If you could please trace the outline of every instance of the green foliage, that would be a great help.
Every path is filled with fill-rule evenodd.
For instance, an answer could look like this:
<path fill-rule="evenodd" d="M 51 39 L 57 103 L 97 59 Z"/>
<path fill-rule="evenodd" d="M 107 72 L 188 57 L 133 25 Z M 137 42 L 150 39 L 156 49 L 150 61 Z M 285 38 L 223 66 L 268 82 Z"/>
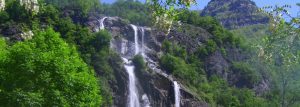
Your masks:
<path fill-rule="evenodd" d="M 173 22 L 174 21 L 178 20 L 179 14 L 180 16 L 181 11 L 177 11 L 183 9 L 187 9 L 193 4 L 197 2 L 194 0 L 147 0 L 147 4 L 148 4 L 152 12 L 152 18 L 153 18 L 155 22 L 155 26 L 159 29 L 165 32 L 165 33 L 169 33 L 168 32 L 172 26 Z"/>
<path fill-rule="evenodd" d="M 172 47 L 172 43 L 169 41 L 165 40 L 164 42 L 163 40 L 162 47 L 163 52 L 168 53 L 172 53 L 173 51 Z"/>
<path fill-rule="evenodd" d="M 195 11 L 181 10 L 183 11 L 181 15 L 179 16 L 179 20 L 185 23 L 186 23 L 200 27 L 207 30 L 210 33 L 214 35 L 214 36 L 212 39 L 216 42 L 218 46 L 226 45 L 228 43 L 234 46 L 240 46 L 241 44 L 241 38 L 237 36 L 235 36 L 229 31 L 222 27 L 222 26 L 217 20 L 212 17 L 207 16 L 203 17 L 199 15 L 199 12 Z"/>
<path fill-rule="evenodd" d="M 212 53 L 216 51 L 217 45 L 213 40 L 208 40 L 207 43 L 207 49 L 208 53 Z"/>
<path fill-rule="evenodd" d="M 5 10 L 7 13 L 9 17 L 9 19 L 10 19 L 17 22 L 25 22 L 29 24 L 31 19 L 32 19 L 32 17 L 30 13 L 31 12 L 28 12 L 25 8 L 25 7 L 20 5 L 19 1 L 15 0 L 12 0 L 8 2 Z"/>
<path fill-rule="evenodd" d="M 101 99 L 98 82 L 93 71 L 84 63 L 77 53 L 74 47 L 70 47 L 61 39 L 59 34 L 50 29 L 46 29 L 48 30 L 37 32 L 33 39 L 25 42 L 18 42 L 8 49 L 3 40 L 0 41 L 1 45 L 1 50 L 8 50 L 6 51 L 1 51 L 1 54 L 7 54 L 1 57 L 0 71 L 1 75 L 0 92 L 1 96 L 0 101 L 1 105 L 6 106 L 97 106 L 101 104 Z"/>
<path fill-rule="evenodd" d="M 38 15 L 38 17 L 40 17 L 41 22 L 47 23 L 51 25 L 56 24 L 56 22 L 58 22 L 60 17 L 58 16 L 60 15 L 59 11 L 55 6 L 51 5 L 45 5 L 44 7 L 40 9 L 40 11 Z M 66 21 L 64 20 L 59 20 L 62 21 Z M 66 27 L 68 27 L 67 25 Z"/>
<path fill-rule="evenodd" d="M 294 75 L 298 74 L 297 70 L 299 65 L 300 56 L 299 55 L 299 45 L 300 47 L 299 38 L 300 30 L 294 27 L 299 26 L 299 17 L 292 17 L 289 13 L 286 8 L 290 7 L 289 5 L 285 5 L 281 6 L 275 5 L 277 6 L 270 6 L 262 8 L 261 11 L 268 14 L 271 20 L 270 27 L 271 34 L 263 39 L 262 45 L 258 45 L 259 50 L 259 56 L 265 60 L 268 65 L 274 66 L 276 72 L 279 85 L 278 88 L 280 90 L 279 95 L 279 99 L 277 99 L 282 107 L 293 106 L 299 106 L 299 101 L 293 99 L 300 96 L 297 94 L 291 94 L 291 92 L 296 91 L 299 87 L 299 78 L 293 78 Z M 293 20 L 287 21 L 285 20 L 284 17 L 289 17 Z M 294 85 L 287 85 L 292 83 Z M 262 9 L 266 9 L 264 12 Z"/>
<path fill-rule="evenodd" d="M 226 52 L 225 48 L 222 48 L 220 49 L 222 54 L 225 56 L 227 56 L 227 52 Z"/>
<path fill-rule="evenodd" d="M 105 30 L 101 30 L 101 31 L 94 34 L 94 35 L 96 35 L 91 38 L 92 42 L 91 40 L 91 44 L 96 50 L 97 51 L 98 51 L 104 48 L 108 49 L 110 44 L 111 38 L 112 38 L 108 31 Z"/>
<path fill-rule="evenodd" d="M 233 63 L 232 69 L 234 73 L 234 74 L 239 75 L 240 78 L 238 84 L 241 85 L 246 85 L 246 86 L 248 85 L 248 87 L 252 87 L 253 86 L 249 86 L 249 85 L 253 85 L 258 83 L 261 79 L 261 78 L 257 72 L 256 73 L 255 69 L 251 68 L 251 66 L 249 64 L 240 62 L 237 62 Z"/>
<path fill-rule="evenodd" d="M 179 57 L 183 59 L 186 59 L 187 58 L 187 54 L 186 49 L 176 44 L 173 44 L 169 41 L 165 40 L 164 42 L 163 40 L 162 49 L 165 53 L 169 53 L 175 55 L 173 56 Z"/>
<path fill-rule="evenodd" d="M 55 6 L 61 10 L 71 10 L 72 12 L 71 11 L 71 16 L 76 15 L 74 16 L 78 15 L 76 16 L 81 16 L 85 17 L 91 10 L 95 10 L 95 9 L 99 8 L 99 1 L 97 0 L 44 0 L 45 3 L 54 5 Z"/>
<path fill-rule="evenodd" d="M 124 0 L 126 1 L 120 0 L 110 5 L 103 4 L 102 8 L 100 10 L 102 11 L 100 12 L 109 16 L 117 16 L 122 18 L 127 19 L 133 24 L 145 26 L 148 26 L 152 25 L 151 17 L 150 14 L 151 14 L 147 6 L 147 5 L 140 3 L 142 2 L 136 1 L 132 1 Z"/>
<path fill-rule="evenodd" d="M 0 11 L 0 23 L 3 23 L 9 20 L 9 14 L 5 11 Z"/>
<path fill-rule="evenodd" d="M 141 72 L 146 71 L 146 67 L 147 67 L 143 57 L 140 55 L 136 55 L 132 60 L 135 67 L 135 70 Z"/>
<path fill-rule="evenodd" d="M 216 48 L 218 48 L 216 43 L 212 40 L 208 40 L 205 46 L 199 47 L 196 53 L 197 53 L 198 57 L 203 59 L 204 58 L 213 53 L 218 49 Z"/>
<path fill-rule="evenodd" d="M 163 55 L 160 62 L 163 68 L 167 71 L 171 73 L 182 80 L 186 81 L 186 83 L 191 84 L 195 84 L 199 82 L 201 78 L 197 78 L 197 75 L 199 75 L 191 65 L 185 63 L 185 61 L 180 58 L 173 56 L 169 54 Z"/>
<path fill-rule="evenodd" d="M 78 46 L 81 54 L 81 57 L 83 57 L 84 61 L 94 68 L 97 74 L 99 75 L 101 87 L 101 95 L 106 98 L 103 98 L 103 102 L 101 106 L 112 106 L 113 103 L 112 98 L 112 93 L 111 91 L 109 82 L 111 81 L 115 81 L 114 74 L 114 69 L 118 68 L 117 64 L 111 64 L 111 60 L 115 61 L 115 63 L 120 62 L 122 62 L 115 59 L 119 59 L 118 58 L 116 54 L 112 53 L 109 49 L 111 37 L 110 32 L 109 34 L 107 30 L 102 30 L 96 33 L 91 34 L 86 28 L 83 28 L 80 27 L 75 29 L 79 29 L 79 31 L 74 33 L 78 37 L 74 37 L 68 40 L 69 41 L 76 41 L 74 44 Z"/>

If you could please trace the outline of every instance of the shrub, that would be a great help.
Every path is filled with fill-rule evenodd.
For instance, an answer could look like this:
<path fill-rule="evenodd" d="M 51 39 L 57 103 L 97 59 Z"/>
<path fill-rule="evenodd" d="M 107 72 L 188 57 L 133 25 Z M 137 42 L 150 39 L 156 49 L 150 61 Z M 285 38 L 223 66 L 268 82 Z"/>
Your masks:
<path fill-rule="evenodd" d="M 240 62 L 234 62 L 232 68 L 233 72 L 239 76 L 240 76 L 239 78 L 239 82 L 242 82 L 239 84 L 247 85 L 245 86 L 251 87 L 255 84 L 259 82 L 260 81 L 260 77 L 258 73 L 252 68 L 251 67 L 249 64 Z"/>
<path fill-rule="evenodd" d="M 142 72 L 145 71 L 146 67 L 146 64 L 142 56 L 140 55 L 136 55 L 135 57 L 134 55 L 133 61 L 132 59 L 134 66 L 135 64 L 135 70 L 138 71 Z"/>

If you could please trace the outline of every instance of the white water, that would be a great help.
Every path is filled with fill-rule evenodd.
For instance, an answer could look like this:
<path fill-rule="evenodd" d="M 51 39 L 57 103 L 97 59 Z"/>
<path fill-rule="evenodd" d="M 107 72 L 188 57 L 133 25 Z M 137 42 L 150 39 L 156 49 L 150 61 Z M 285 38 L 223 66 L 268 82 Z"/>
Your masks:
<path fill-rule="evenodd" d="M 151 107 L 150 104 L 150 102 L 148 97 L 145 93 L 142 97 L 143 103 L 143 107 Z"/>
<path fill-rule="evenodd" d="M 176 81 L 173 82 L 174 86 L 175 100 L 175 107 L 180 107 L 180 87 Z"/>
<path fill-rule="evenodd" d="M 146 61 L 147 61 L 149 65 L 148 66 L 158 73 L 166 77 L 168 77 L 168 75 L 160 70 L 155 62 L 145 54 L 144 38 L 145 32 L 144 33 L 144 28 L 141 28 L 142 38 L 142 46 L 141 46 L 142 48 L 141 53 L 143 57 L 145 60 Z M 175 100 L 175 107 L 180 107 L 180 87 L 176 81 L 173 81 L 174 86 Z"/>
<path fill-rule="evenodd" d="M 145 33 L 144 28 L 141 28 L 142 36 L 142 49 L 141 53 L 144 58 L 145 56 L 145 50 L 144 47 L 145 49 L 144 44 L 144 37 Z"/>
<path fill-rule="evenodd" d="M 139 97 L 138 90 L 136 86 L 137 85 L 136 82 L 136 77 L 134 73 L 134 68 L 135 68 L 127 58 L 122 57 L 123 61 L 125 62 L 124 66 L 126 70 L 126 71 L 128 74 L 129 82 L 128 86 L 129 90 L 128 100 L 127 107 L 140 107 Z"/>
<path fill-rule="evenodd" d="M 137 87 L 137 79 L 135 75 L 134 68 L 135 68 L 127 58 L 123 57 L 122 57 L 124 62 L 127 63 L 124 66 L 128 75 L 129 82 L 128 86 L 129 90 L 128 100 L 127 107 L 140 107 L 141 105 L 139 99 L 139 93 Z M 139 52 L 138 37 L 137 27 L 135 25 L 131 25 L 134 31 L 135 41 L 135 54 L 136 56 Z M 123 54 L 124 54 L 126 50 L 125 51 L 126 43 L 122 43 L 121 52 Z M 145 98 L 144 96 L 143 94 L 143 98 Z"/>
<path fill-rule="evenodd" d="M 140 49 L 139 50 L 138 37 L 138 31 L 136 30 L 138 30 L 137 26 L 131 24 L 132 29 L 133 27 L 134 33 L 134 37 L 135 41 L 134 39 L 135 43 L 135 55 L 137 55 L 138 54 Z"/>
<path fill-rule="evenodd" d="M 105 27 L 104 22 L 106 18 L 107 20 L 107 17 L 103 17 L 105 18 L 100 19 L 100 22 L 98 19 L 99 25 L 99 30 L 101 30 L 105 29 Z"/>
<path fill-rule="evenodd" d="M 138 92 L 136 85 L 136 78 L 134 72 L 134 66 L 132 65 L 125 65 L 126 70 L 129 76 L 128 79 L 129 77 L 129 95 L 128 99 L 129 97 L 129 102 L 128 107 L 140 107 L 139 97 Z"/>
<path fill-rule="evenodd" d="M 126 46 L 125 48 L 126 43 L 123 39 L 121 42 L 121 54 L 123 54 L 124 55 L 126 51 Z"/>

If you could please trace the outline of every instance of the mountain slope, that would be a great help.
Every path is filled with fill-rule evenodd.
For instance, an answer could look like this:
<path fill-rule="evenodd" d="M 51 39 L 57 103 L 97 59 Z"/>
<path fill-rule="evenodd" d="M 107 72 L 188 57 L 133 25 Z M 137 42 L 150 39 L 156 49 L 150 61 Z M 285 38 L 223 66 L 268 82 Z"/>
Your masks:
<path fill-rule="evenodd" d="M 224 27 L 228 29 L 234 29 L 239 28 L 245 26 L 257 24 L 267 24 L 268 22 L 268 17 L 264 16 L 263 14 L 257 13 L 257 10 L 258 8 L 254 2 L 250 0 L 211 0 L 201 13 L 201 16 L 210 16 L 214 17 L 219 20 Z"/>

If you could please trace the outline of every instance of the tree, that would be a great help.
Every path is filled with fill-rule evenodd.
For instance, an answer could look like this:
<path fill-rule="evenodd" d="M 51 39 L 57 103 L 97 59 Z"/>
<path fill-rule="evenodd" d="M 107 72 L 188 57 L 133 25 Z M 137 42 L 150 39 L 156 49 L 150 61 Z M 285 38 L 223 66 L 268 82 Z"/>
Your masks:
<path fill-rule="evenodd" d="M 15 2 L 19 2 L 20 4 L 20 5 L 24 6 L 24 8 L 28 11 L 33 13 L 34 14 L 38 13 L 39 11 L 39 4 L 38 0 L 5 0 L 7 1 L 3 0 L 0 0 L 0 11 L 5 9 L 5 4 L 9 4 Z"/>
<path fill-rule="evenodd" d="M 51 4 L 59 8 L 59 9 L 66 10 L 72 10 L 75 12 L 72 14 L 76 14 L 82 16 L 86 16 L 88 13 L 89 12 L 93 9 L 98 8 L 99 4 L 99 0 L 44 0 L 46 4 Z"/>
<path fill-rule="evenodd" d="M 265 9 L 265 13 L 269 14 L 271 20 L 270 27 L 272 34 L 268 36 L 263 39 L 264 43 L 263 45 L 259 46 L 260 49 L 259 56 L 265 59 L 270 64 L 276 68 L 277 68 L 277 72 L 279 76 L 280 88 L 280 99 L 281 105 L 282 107 L 286 107 L 294 104 L 296 102 L 294 101 L 288 100 L 292 97 L 296 97 L 297 94 L 291 94 L 292 90 L 294 90 L 289 87 L 294 86 L 290 83 L 296 78 L 291 78 L 297 73 L 295 67 L 299 66 L 300 56 L 299 57 L 300 43 L 299 41 L 300 37 L 300 29 L 295 27 L 299 27 L 299 18 L 291 16 L 286 9 L 290 7 L 291 6 L 286 5 L 282 6 L 268 6 L 261 9 Z M 286 17 L 290 17 L 292 21 L 287 21 L 283 18 Z M 287 96 L 290 95 L 292 96 Z"/>
<path fill-rule="evenodd" d="M 93 106 L 99 106 L 101 102 L 100 90 L 98 82 L 93 71 L 82 61 L 74 47 L 70 47 L 61 39 L 59 34 L 50 29 L 46 30 L 37 32 L 33 39 L 23 42 L 19 42 L 10 47 L 6 45 L 5 41 L 1 38 L 0 43 L 0 104 L 3 106 Z"/>
<path fill-rule="evenodd" d="M 154 17 L 155 25 L 157 28 L 162 30 L 167 34 L 169 33 L 170 29 L 172 26 L 174 20 L 177 20 L 180 13 L 181 12 L 177 10 L 186 9 L 188 8 L 193 4 L 197 2 L 194 0 L 147 0 L 147 4 L 150 6 L 153 13 L 152 14 L 153 19 Z"/>

